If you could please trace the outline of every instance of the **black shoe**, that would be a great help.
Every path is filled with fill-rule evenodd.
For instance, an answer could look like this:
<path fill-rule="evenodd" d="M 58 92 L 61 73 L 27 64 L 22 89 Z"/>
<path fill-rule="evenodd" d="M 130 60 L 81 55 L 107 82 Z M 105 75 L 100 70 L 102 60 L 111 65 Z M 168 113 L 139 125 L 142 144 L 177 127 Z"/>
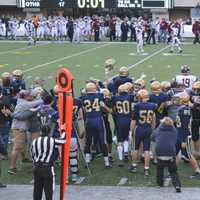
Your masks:
<path fill-rule="evenodd" d="M 127 163 L 128 163 L 129 159 L 128 160 L 128 155 L 124 155 L 124 162 Z"/>
<path fill-rule="evenodd" d="M 113 157 L 111 156 L 109 156 L 109 162 L 113 163 L 114 161 Z"/>
<path fill-rule="evenodd" d="M 138 172 L 137 171 L 137 167 L 132 165 L 131 164 L 128 168 L 129 172 L 134 173 Z"/>
<path fill-rule="evenodd" d="M 179 53 L 182 53 L 183 51 L 184 50 L 179 50 Z"/>
<path fill-rule="evenodd" d="M 200 173 L 198 172 L 196 172 L 188 178 L 193 179 L 195 179 L 193 178 L 200 179 Z"/>
<path fill-rule="evenodd" d="M 111 169 L 112 167 L 112 165 L 110 163 L 109 165 L 105 165 L 106 170 L 107 169 Z"/>
<path fill-rule="evenodd" d="M 122 160 L 119 160 L 118 165 L 120 167 L 124 167 L 124 164 Z"/>
<path fill-rule="evenodd" d="M 179 186 L 175 186 L 177 187 L 174 189 L 176 189 L 176 193 L 181 193 L 181 188 Z"/>
<path fill-rule="evenodd" d="M 149 176 L 149 169 L 144 169 L 144 174 L 145 176 Z"/>
<path fill-rule="evenodd" d="M 0 188 L 6 188 L 7 186 L 5 184 L 1 183 L 0 184 Z"/>

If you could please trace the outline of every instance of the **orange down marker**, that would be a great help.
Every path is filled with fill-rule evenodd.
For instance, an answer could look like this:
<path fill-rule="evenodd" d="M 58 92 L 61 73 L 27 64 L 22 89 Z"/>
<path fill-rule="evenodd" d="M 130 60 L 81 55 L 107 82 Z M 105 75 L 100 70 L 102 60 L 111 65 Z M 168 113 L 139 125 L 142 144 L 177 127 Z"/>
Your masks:
<path fill-rule="evenodd" d="M 61 167 L 60 188 L 60 200 L 64 200 L 64 196 L 66 189 L 66 181 L 68 176 L 69 160 L 70 148 L 71 136 L 72 124 L 73 104 L 73 77 L 70 71 L 66 68 L 62 67 L 57 70 L 56 80 L 58 87 L 58 92 L 59 90 L 58 97 L 58 103 L 59 121 L 59 125 L 60 127 L 65 124 L 66 136 L 66 144 L 61 147 L 61 163 L 62 163 Z"/>

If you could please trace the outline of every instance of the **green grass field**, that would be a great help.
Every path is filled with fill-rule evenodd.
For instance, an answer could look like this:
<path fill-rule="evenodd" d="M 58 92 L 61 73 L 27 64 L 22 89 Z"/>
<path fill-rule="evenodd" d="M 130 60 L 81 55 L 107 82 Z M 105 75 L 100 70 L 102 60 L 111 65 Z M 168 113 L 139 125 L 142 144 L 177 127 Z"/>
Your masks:
<path fill-rule="evenodd" d="M 57 68 L 61 66 L 65 66 L 69 68 L 74 76 L 75 82 L 74 82 L 76 94 L 78 95 L 79 90 L 84 87 L 85 80 L 86 80 L 90 77 L 94 77 L 98 79 L 104 80 L 104 64 L 105 60 L 111 57 L 116 60 L 116 67 L 109 77 L 111 77 L 117 74 L 120 67 L 123 66 L 129 66 L 131 77 L 139 78 L 143 73 L 147 75 L 146 80 L 147 82 L 153 78 L 161 81 L 166 80 L 171 80 L 180 70 L 180 65 L 187 64 L 191 67 L 191 71 L 199 77 L 199 63 L 200 47 L 188 43 L 183 46 L 183 54 L 169 54 L 169 47 L 162 45 L 154 45 L 145 46 L 145 54 L 136 54 L 136 45 L 132 43 L 111 43 L 71 44 L 55 44 L 49 43 L 43 44 L 39 44 L 35 46 L 27 47 L 26 43 L 0 43 L 0 73 L 7 71 L 11 72 L 15 69 L 22 69 L 25 74 L 25 78 L 30 86 L 35 76 L 41 76 L 46 80 L 45 85 L 46 89 L 52 88 L 55 83 L 55 73 Z M 104 169 L 102 159 L 98 159 L 93 162 L 92 166 L 93 176 L 89 177 L 86 169 L 81 164 L 80 171 L 80 176 L 86 176 L 86 180 L 81 184 L 96 185 L 117 185 L 122 177 L 129 177 L 128 181 L 126 185 L 149 186 L 155 185 L 155 168 L 152 167 L 151 172 L 152 176 L 144 179 L 143 172 L 143 168 L 141 167 L 138 174 L 134 175 L 130 174 L 127 169 L 128 165 L 123 168 L 119 168 L 115 162 L 112 169 L 108 170 Z M 8 161 L 0 161 L 2 166 L 2 180 L 6 183 L 17 184 L 29 184 L 32 178 L 32 171 L 31 164 L 19 164 L 20 170 L 16 176 L 7 175 Z M 183 182 L 183 186 L 199 186 L 199 180 L 189 180 L 188 177 L 193 173 L 189 165 L 183 163 L 180 167 L 180 175 Z"/>

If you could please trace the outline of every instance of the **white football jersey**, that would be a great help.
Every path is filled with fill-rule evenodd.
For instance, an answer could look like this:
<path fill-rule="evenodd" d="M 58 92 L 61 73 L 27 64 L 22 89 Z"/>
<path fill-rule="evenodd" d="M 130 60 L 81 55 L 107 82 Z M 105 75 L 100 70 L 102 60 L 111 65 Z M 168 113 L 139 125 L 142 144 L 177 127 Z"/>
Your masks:
<path fill-rule="evenodd" d="M 196 80 L 197 82 L 197 77 L 193 75 L 176 75 L 175 79 L 176 83 L 180 84 L 184 84 L 186 88 L 192 87 L 192 85 Z"/>

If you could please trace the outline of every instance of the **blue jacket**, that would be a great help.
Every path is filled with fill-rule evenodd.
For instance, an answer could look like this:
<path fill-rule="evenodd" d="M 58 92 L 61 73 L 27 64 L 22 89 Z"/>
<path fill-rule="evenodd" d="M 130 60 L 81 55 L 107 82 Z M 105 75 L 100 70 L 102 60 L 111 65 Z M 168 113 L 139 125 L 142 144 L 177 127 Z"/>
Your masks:
<path fill-rule="evenodd" d="M 175 157 L 176 155 L 176 147 L 177 135 L 177 131 L 174 127 L 161 124 L 153 133 L 152 136 L 152 140 L 156 142 L 155 151 L 157 156 L 164 156 Z"/>

